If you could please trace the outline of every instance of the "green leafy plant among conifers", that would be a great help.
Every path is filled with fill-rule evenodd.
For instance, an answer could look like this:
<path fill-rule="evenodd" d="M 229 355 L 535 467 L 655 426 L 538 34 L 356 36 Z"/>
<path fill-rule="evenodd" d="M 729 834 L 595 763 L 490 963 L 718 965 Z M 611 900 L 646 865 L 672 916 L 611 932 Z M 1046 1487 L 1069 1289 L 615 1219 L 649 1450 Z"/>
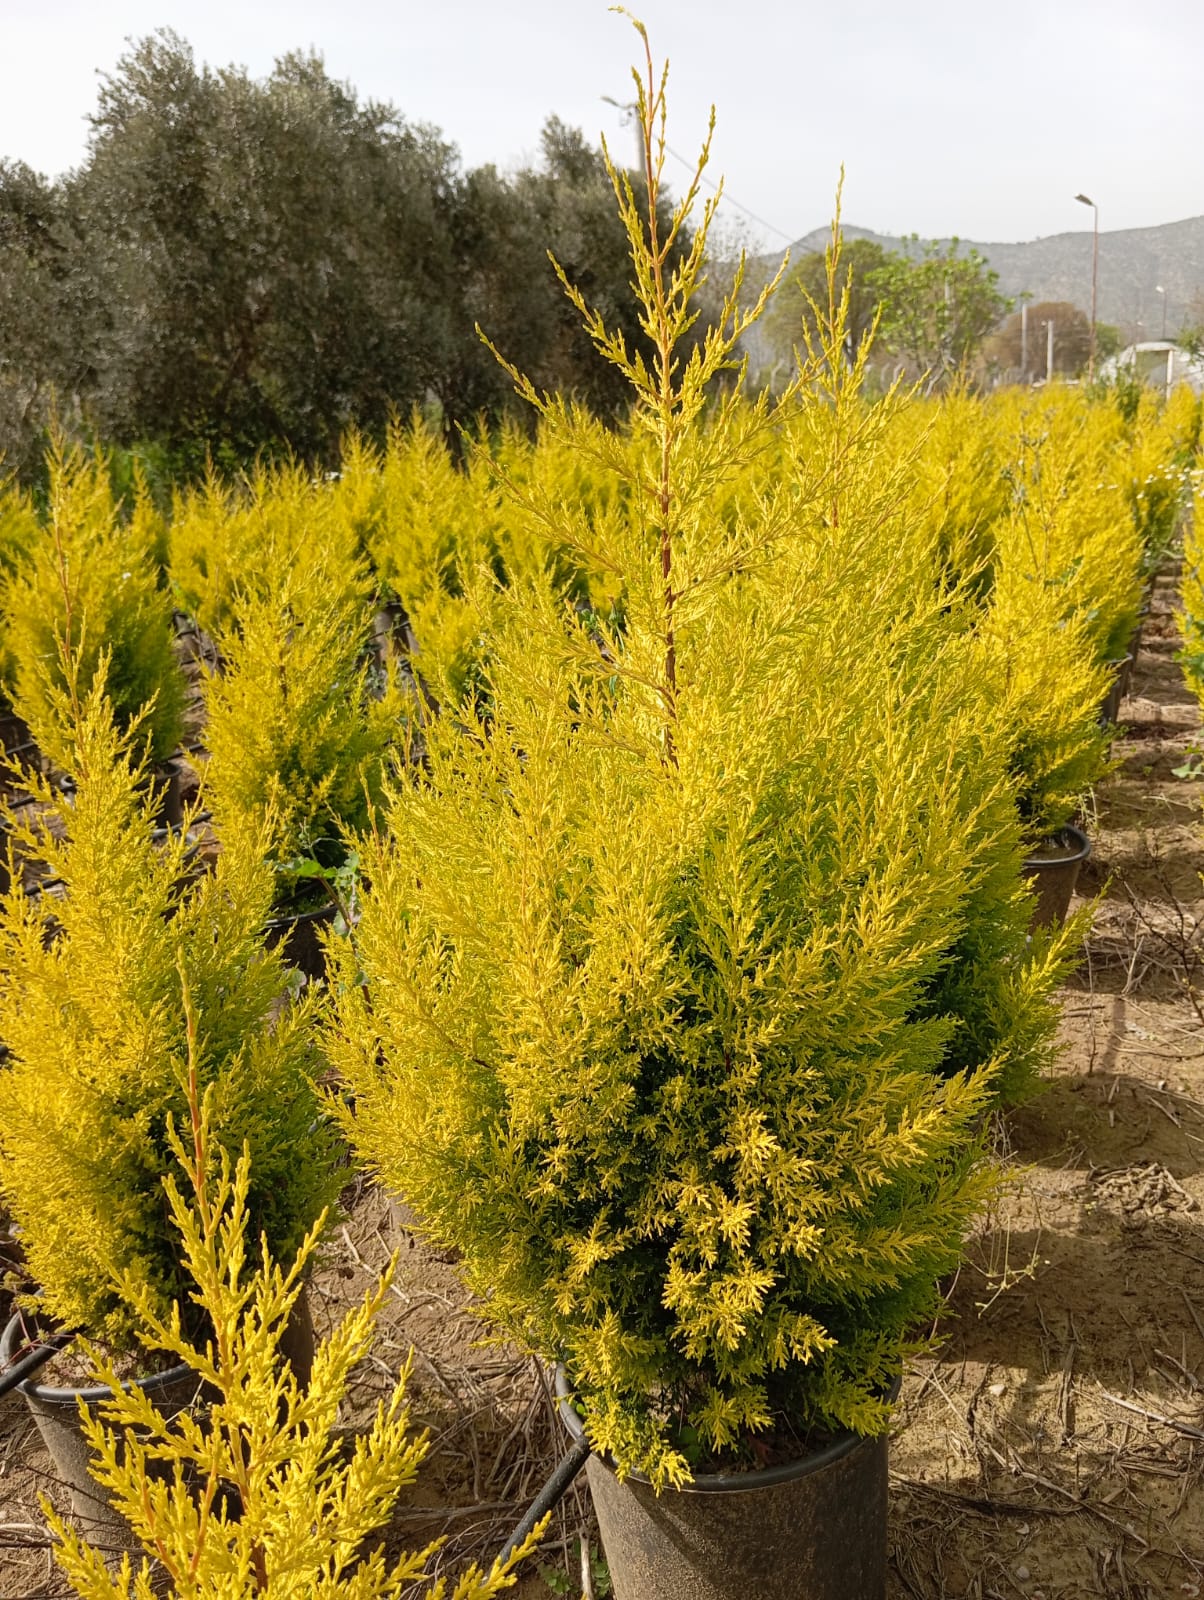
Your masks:
<path fill-rule="evenodd" d="M 76 782 L 73 804 L 35 778 L 34 792 L 58 825 L 35 842 L 61 892 L 32 897 L 16 884 L 0 902 L 0 1034 L 9 1052 L 0 1077 L 0 1198 L 19 1226 L 39 1314 L 121 1350 L 137 1340 L 141 1325 L 113 1277 L 137 1284 L 162 1315 L 174 1300 L 189 1306 L 178 1238 L 164 1210 L 161 1177 L 177 1169 L 168 1124 L 187 1117 L 187 1063 L 192 1058 L 200 1090 L 212 1088 L 214 1142 L 237 1153 L 246 1143 L 255 1167 L 248 1203 L 254 1228 L 283 1259 L 293 1253 L 337 1190 L 332 1135 L 309 1081 L 314 1064 L 310 1009 L 304 1004 L 279 1009 L 287 988 L 279 958 L 263 950 L 258 934 L 271 903 L 272 877 L 259 850 L 238 841 L 223 853 L 214 874 L 195 875 L 182 837 L 155 846 L 136 726 L 120 734 L 104 693 L 103 661 L 89 689 L 73 678 L 53 703 L 66 770 Z M 17 842 L 35 848 L 26 824 L 9 817 Z M 190 1046 L 189 1007 L 196 1022 Z"/>
<path fill-rule="evenodd" d="M 6 577 L 0 564 L 0 596 L 10 699 L 30 728 L 43 754 L 65 770 L 69 755 L 61 740 L 55 701 L 66 685 L 69 658 L 80 690 L 86 694 L 105 660 L 106 694 L 120 729 L 136 729 L 139 748 L 153 762 L 162 762 L 180 744 L 186 686 L 174 654 L 170 601 L 158 585 L 155 558 L 158 519 L 141 484 L 128 516 L 114 495 L 107 463 L 101 455 L 90 458 L 59 443 L 50 453 L 46 516 L 31 531 L 18 506 L 10 511 L 24 526 L 17 557 Z"/>
<path fill-rule="evenodd" d="M 394 1600 L 403 1593 L 414 1596 L 439 1542 L 389 1561 L 376 1544 L 400 1491 L 413 1482 L 429 1445 L 410 1431 L 404 1371 L 346 1460 L 330 1443 L 352 1369 L 370 1352 L 373 1324 L 389 1291 L 392 1268 L 318 1349 L 305 1393 L 279 1354 L 280 1339 L 317 1243 L 318 1226 L 306 1236 L 287 1270 L 276 1264 L 265 1239 L 257 1256 L 252 1233 L 254 1173 L 245 1147 L 235 1165 L 214 1132 L 218 1114 L 213 1086 L 198 1098 L 196 1059 L 189 1068 L 190 1135 L 185 1143 L 169 1121 L 166 1134 L 175 1170 L 162 1181 L 188 1294 L 204 1314 L 206 1337 L 192 1340 L 183 1330 L 178 1302 L 167 1311 L 136 1277 L 119 1278 L 144 1345 L 190 1367 L 211 1398 L 201 1419 L 186 1411 L 166 1418 L 140 1390 L 122 1392 L 116 1373 L 98 1350 L 90 1351 L 98 1379 L 115 1391 L 84 1423 L 98 1479 L 146 1552 L 135 1565 L 127 1553 L 117 1570 L 43 1502 L 57 1545 L 55 1559 L 81 1600 L 144 1600 L 167 1593 L 179 1600 L 250 1600 L 257 1595 L 329 1600 Z M 536 1546 L 542 1525 L 510 1557 L 486 1573 L 473 1566 L 453 1587 L 443 1578 L 421 1591 L 426 1600 L 488 1600 L 512 1586 L 512 1571 Z M 237 1515 L 222 1508 L 222 1492 L 237 1496 Z"/>
<path fill-rule="evenodd" d="M 1049 965 L 1025 956 L 1018 820 L 1006 773 L 1007 740 L 984 724 L 956 599 L 883 535 L 898 475 L 876 471 L 870 443 L 832 427 L 808 483 L 756 465 L 784 414 L 728 391 L 702 417 L 710 380 L 738 365 L 739 283 L 703 344 L 680 362 L 714 202 L 707 201 L 691 255 L 670 275 L 667 255 L 699 192 L 695 179 L 664 234 L 657 225 L 666 101 L 650 60 L 636 79 L 646 152 L 646 189 L 614 178 L 655 361 L 645 365 L 567 285 L 598 348 L 628 377 L 634 400 L 630 436 L 583 427 L 571 406 L 515 379 L 557 439 L 624 479 L 626 515 L 602 525 L 566 504 L 561 538 L 615 577 L 623 624 L 579 610 L 545 573 L 507 586 L 484 652 L 488 715 L 470 701 L 424 728 L 424 764 L 399 775 L 382 828 L 360 841 L 367 882 L 354 950 L 344 950 L 328 1049 L 353 1098 L 342 1114 L 361 1155 L 410 1201 L 435 1239 L 456 1246 L 491 1319 L 529 1348 L 564 1360 L 594 1447 L 665 1486 L 785 1419 L 793 1430 L 885 1430 L 891 1385 L 990 1185 L 980 1131 L 1022 1034 L 1025 1072 L 1050 1048 Z M 968 934 L 985 951 L 990 923 L 1016 976 L 988 1027 L 979 997 L 948 998 Z M 982 1027 L 966 1040 L 971 1005 Z"/>

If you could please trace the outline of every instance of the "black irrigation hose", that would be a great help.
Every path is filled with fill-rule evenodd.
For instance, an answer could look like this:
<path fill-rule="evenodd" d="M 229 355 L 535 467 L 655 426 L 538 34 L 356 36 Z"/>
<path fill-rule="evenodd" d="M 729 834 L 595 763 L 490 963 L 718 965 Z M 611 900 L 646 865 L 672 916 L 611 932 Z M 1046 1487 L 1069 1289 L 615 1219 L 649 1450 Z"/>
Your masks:
<path fill-rule="evenodd" d="M 529 1535 L 538 1521 L 559 1503 L 585 1464 L 590 1454 L 590 1445 L 585 1437 L 571 1441 L 568 1453 L 560 1462 L 507 1540 L 498 1557 L 498 1562 L 505 1562 Z"/>
<path fill-rule="evenodd" d="M 0 1373 L 0 1396 L 4 1395 L 37 1372 L 72 1341 L 74 1334 L 70 1332 L 62 1332 L 49 1336 L 45 1343 L 37 1346 Z"/>

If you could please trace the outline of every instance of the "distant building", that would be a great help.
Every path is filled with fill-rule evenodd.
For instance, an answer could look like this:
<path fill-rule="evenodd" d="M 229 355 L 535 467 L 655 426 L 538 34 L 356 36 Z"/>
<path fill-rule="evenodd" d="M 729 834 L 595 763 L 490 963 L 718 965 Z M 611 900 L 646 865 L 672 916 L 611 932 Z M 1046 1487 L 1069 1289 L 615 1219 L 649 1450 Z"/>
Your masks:
<path fill-rule="evenodd" d="M 1134 376 L 1153 387 L 1162 389 L 1168 394 L 1181 383 L 1186 383 L 1198 394 L 1204 393 L 1204 359 L 1194 356 L 1172 341 L 1156 340 L 1132 344 L 1100 365 L 1099 374 L 1102 380 L 1114 380 L 1122 371 Z"/>

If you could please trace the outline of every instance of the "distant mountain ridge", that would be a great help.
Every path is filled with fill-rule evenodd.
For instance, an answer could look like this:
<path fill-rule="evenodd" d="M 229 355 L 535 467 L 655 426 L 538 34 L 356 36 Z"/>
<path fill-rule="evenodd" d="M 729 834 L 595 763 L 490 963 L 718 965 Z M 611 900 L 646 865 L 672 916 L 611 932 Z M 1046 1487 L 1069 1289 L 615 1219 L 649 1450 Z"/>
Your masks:
<path fill-rule="evenodd" d="M 1204 320 L 1204 219 L 1203 215 L 1154 227 L 1100 232 L 1097 320 L 1118 325 L 1127 337 L 1160 338 L 1163 326 L 1163 295 L 1157 292 L 1159 285 L 1165 291 L 1167 336 L 1189 322 Z M 960 250 L 976 249 L 998 275 L 1000 292 L 1015 299 L 1027 290 L 1033 301 L 1070 301 L 1089 313 L 1091 300 L 1092 238 L 1091 229 L 1048 236 L 1024 243 L 981 242 L 960 238 Z M 869 239 L 892 251 L 906 253 L 911 247 L 908 240 L 845 224 L 843 232 L 845 239 Z M 828 245 L 831 228 L 821 227 L 803 236 L 790 247 L 793 261 Z"/>

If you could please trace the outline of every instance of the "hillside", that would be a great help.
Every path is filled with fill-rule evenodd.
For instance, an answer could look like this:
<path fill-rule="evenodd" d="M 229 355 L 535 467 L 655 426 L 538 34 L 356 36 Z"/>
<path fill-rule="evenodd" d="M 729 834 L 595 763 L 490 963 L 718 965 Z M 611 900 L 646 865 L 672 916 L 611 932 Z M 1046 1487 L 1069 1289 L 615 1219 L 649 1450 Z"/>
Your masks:
<path fill-rule="evenodd" d="M 1171 335 L 1183 324 L 1204 319 L 1204 215 L 1149 228 L 1100 232 L 1099 247 L 1098 319 L 1119 326 L 1128 337 L 1159 338 L 1163 327 L 1163 298 L 1155 288 L 1160 284 L 1166 292 L 1166 331 Z M 1028 290 L 1034 301 L 1070 301 L 1089 311 L 1091 296 L 1092 235 L 1089 228 L 1018 243 L 960 241 L 965 249 L 976 248 L 999 276 L 1000 291 L 1013 298 Z M 825 226 L 804 235 L 790 248 L 794 260 L 825 246 L 831 234 Z M 907 250 L 907 241 L 853 226 L 844 227 L 845 238 L 870 238 L 890 250 Z"/>

